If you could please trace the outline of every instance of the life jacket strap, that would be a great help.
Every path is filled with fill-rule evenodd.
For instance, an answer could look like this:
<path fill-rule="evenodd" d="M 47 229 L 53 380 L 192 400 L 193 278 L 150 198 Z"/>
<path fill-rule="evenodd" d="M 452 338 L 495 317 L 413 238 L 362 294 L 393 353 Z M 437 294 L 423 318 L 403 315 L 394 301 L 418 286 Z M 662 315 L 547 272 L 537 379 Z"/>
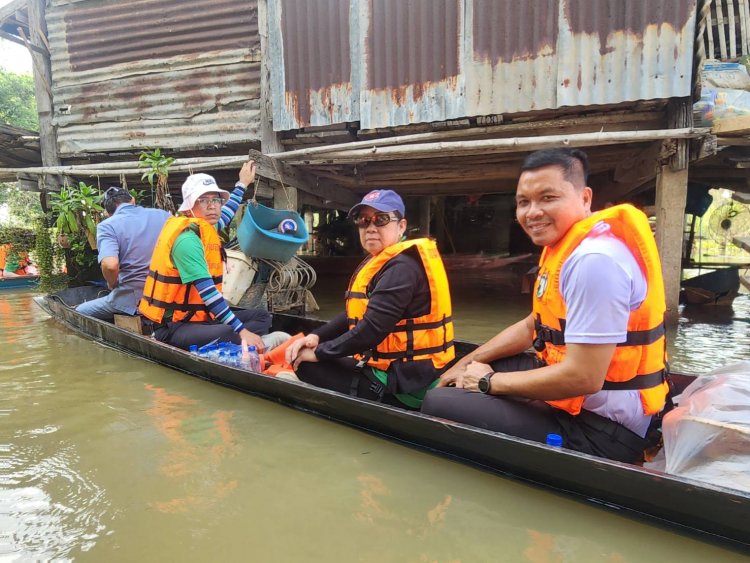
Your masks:
<path fill-rule="evenodd" d="M 538 314 L 534 322 L 535 326 L 536 337 L 534 343 L 534 349 L 540 352 L 544 350 L 544 344 L 548 342 L 558 346 L 565 345 L 564 333 L 566 321 L 565 319 L 559 319 L 561 330 L 556 329 L 542 323 Z M 631 346 L 646 346 L 654 343 L 666 334 L 665 323 L 660 323 L 659 325 L 651 329 L 639 331 L 628 331 L 626 337 L 626 341 L 615 345 L 618 347 Z"/>
<path fill-rule="evenodd" d="M 169 276 L 160 274 L 153 270 L 149 270 L 148 276 L 156 281 L 167 284 L 182 285 L 182 279 L 178 276 Z M 221 276 L 214 276 L 211 278 L 215 285 L 223 282 L 223 276 L 220 275 Z"/>
<path fill-rule="evenodd" d="M 641 390 L 655 387 L 666 381 L 667 375 L 667 371 L 664 369 L 648 374 L 638 375 L 630 380 L 618 382 L 610 381 L 605 381 L 602 390 Z"/>
<path fill-rule="evenodd" d="M 541 321 L 541 317 L 538 313 L 534 320 L 535 340 L 534 338 L 533 346 L 536 351 L 541 352 L 545 349 L 546 343 L 551 343 L 554 345 L 561 346 L 565 345 L 564 333 L 565 325 L 565 319 L 559 319 L 561 330 L 545 325 Z"/>
<path fill-rule="evenodd" d="M 174 311 L 193 312 L 208 311 L 207 307 L 203 304 L 174 303 L 170 303 L 153 298 L 153 297 L 144 295 L 143 298 L 147 303 L 156 307 L 166 310 Z"/>
<path fill-rule="evenodd" d="M 442 345 L 426 348 L 413 349 L 412 357 L 418 355 L 429 355 L 442 352 L 454 346 L 454 341 L 452 340 Z M 392 352 L 387 352 L 373 351 L 373 359 L 392 359 L 394 360 L 408 358 L 408 355 L 406 351 Z"/>
<path fill-rule="evenodd" d="M 666 331 L 664 323 L 662 323 L 652 329 L 640 331 L 629 331 L 627 334 L 627 338 L 625 342 L 616 344 L 618 347 L 623 346 L 644 346 L 652 344 L 665 335 Z"/>

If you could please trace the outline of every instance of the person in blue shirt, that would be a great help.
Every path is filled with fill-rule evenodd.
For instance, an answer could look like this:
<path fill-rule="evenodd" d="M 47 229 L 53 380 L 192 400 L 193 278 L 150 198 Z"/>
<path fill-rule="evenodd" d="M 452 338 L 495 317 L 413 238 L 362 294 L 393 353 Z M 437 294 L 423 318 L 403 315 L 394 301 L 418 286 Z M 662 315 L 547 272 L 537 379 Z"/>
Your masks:
<path fill-rule="evenodd" d="M 159 235 L 170 214 L 165 210 L 146 208 L 135 205 L 135 200 L 125 187 L 110 187 L 104 194 L 103 206 L 110 217 L 97 225 L 97 236 L 98 258 L 104 278 L 110 291 L 107 295 L 78 305 L 76 309 L 83 314 L 104 320 L 112 321 L 115 314 L 135 315 L 149 269 L 150 260 Z"/>

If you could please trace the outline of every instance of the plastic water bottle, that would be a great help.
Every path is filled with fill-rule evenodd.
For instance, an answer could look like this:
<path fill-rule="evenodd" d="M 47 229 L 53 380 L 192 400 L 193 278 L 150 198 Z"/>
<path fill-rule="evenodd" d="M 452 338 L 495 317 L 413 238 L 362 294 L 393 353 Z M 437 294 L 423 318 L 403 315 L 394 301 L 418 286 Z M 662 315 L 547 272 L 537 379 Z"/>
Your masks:
<path fill-rule="evenodd" d="M 243 368 L 250 371 L 258 371 L 259 365 L 259 359 L 257 351 L 255 345 L 249 345 L 245 351 L 244 346 L 243 347 L 242 360 L 241 360 Z"/>
<path fill-rule="evenodd" d="M 546 444 L 550 446 L 557 447 L 563 447 L 563 440 L 561 435 L 553 433 L 551 433 L 546 435 Z"/>
<path fill-rule="evenodd" d="M 240 353 L 236 350 L 232 349 L 229 353 L 228 365 L 235 367 L 241 367 L 240 358 Z"/>
<path fill-rule="evenodd" d="M 297 223 L 291 218 L 288 218 L 281 221 L 278 226 L 277 229 L 279 233 L 288 234 L 295 233 L 298 229 Z"/>
<path fill-rule="evenodd" d="M 199 355 L 198 345 L 190 345 L 189 349 L 189 353 L 193 355 Z"/>

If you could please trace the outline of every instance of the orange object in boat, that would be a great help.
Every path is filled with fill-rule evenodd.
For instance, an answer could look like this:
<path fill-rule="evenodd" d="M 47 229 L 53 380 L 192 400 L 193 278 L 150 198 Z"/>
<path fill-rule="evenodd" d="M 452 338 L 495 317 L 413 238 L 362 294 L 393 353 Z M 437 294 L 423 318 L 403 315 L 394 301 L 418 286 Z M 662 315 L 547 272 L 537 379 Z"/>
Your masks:
<path fill-rule="evenodd" d="M 293 336 L 283 343 L 264 355 L 263 359 L 266 367 L 262 370 L 264 374 L 275 376 L 281 371 L 294 372 L 293 367 L 286 362 L 285 354 L 287 349 L 292 342 L 305 336 L 301 332 Z"/>

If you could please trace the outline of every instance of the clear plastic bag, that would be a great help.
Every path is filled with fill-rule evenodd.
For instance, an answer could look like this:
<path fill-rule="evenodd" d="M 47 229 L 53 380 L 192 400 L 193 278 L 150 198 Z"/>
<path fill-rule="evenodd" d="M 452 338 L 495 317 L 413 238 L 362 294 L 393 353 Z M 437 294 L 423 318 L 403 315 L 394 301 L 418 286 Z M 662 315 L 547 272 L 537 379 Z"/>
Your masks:
<path fill-rule="evenodd" d="M 743 90 L 720 88 L 706 88 L 704 87 L 701 92 L 701 99 L 693 105 L 694 115 L 701 125 L 706 126 L 710 126 L 718 120 L 734 117 L 750 115 L 750 92 Z"/>
<path fill-rule="evenodd" d="M 750 492 L 750 360 L 721 368 L 698 378 L 678 397 L 679 405 L 664 417 L 662 429 L 664 447 L 653 462 L 645 464 L 646 467 L 734 489 Z"/>

